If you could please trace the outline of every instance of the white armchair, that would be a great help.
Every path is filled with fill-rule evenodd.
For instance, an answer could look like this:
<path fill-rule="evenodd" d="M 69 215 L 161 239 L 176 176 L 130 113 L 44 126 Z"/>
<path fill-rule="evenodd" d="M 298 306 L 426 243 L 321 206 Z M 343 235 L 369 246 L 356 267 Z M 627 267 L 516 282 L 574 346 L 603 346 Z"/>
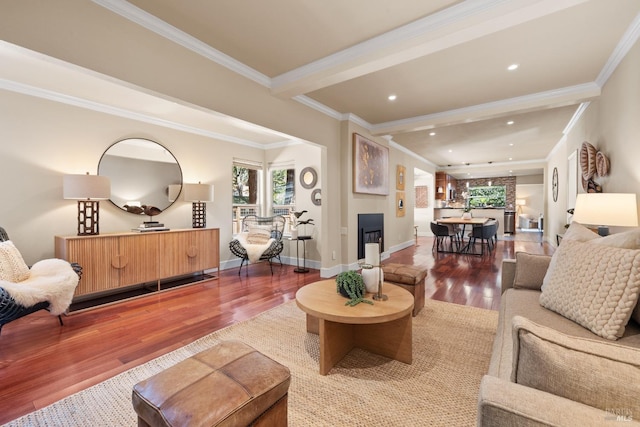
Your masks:
<path fill-rule="evenodd" d="M 62 319 L 60 315 L 67 310 L 72 301 L 75 290 L 80 278 L 81 267 L 60 259 L 49 259 L 38 261 L 30 269 L 25 263 L 20 253 L 8 237 L 4 229 L 0 228 L 0 333 L 3 325 L 26 315 L 45 308 L 53 315 L 57 316 L 62 326 Z"/>

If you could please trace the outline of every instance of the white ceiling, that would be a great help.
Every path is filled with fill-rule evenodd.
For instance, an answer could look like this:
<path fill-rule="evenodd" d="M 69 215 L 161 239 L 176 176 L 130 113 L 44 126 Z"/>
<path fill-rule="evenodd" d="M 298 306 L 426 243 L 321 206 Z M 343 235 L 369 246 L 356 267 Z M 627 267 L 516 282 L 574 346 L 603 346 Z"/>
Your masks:
<path fill-rule="evenodd" d="M 378 135 L 389 135 L 393 142 L 458 177 L 541 173 L 545 161 L 583 102 L 599 97 L 601 87 L 640 34 L 640 0 L 396 0 L 392 2 L 376 0 L 252 0 L 217 2 L 205 0 L 93 0 L 94 2 L 267 86 L 274 96 L 292 98 L 340 119 L 351 118 Z M 286 141 L 289 137 L 219 115 L 213 125 L 204 116 L 212 114 L 170 99 L 168 104 L 139 113 L 198 128 L 245 143 L 270 144 Z M 22 84 L 25 77 L 16 69 L 17 75 L 7 78 L 8 71 L 0 69 L 0 77 Z M 111 81 L 100 80 L 112 95 Z M 516 71 L 506 71 L 513 62 L 520 65 Z M 394 102 L 386 100 L 391 93 L 398 96 Z"/>

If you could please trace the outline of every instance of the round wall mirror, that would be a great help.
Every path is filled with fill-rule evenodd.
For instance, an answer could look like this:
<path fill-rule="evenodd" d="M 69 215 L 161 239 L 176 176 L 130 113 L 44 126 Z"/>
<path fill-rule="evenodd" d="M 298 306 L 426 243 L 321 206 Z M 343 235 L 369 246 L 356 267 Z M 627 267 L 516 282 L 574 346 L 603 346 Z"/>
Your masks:
<path fill-rule="evenodd" d="M 136 214 L 149 215 L 154 215 L 168 208 L 176 200 L 182 189 L 182 171 L 176 159 L 165 147 L 151 140 L 139 138 L 131 138 L 116 142 L 107 149 L 99 161 L 98 174 L 109 177 L 111 181 L 111 202 L 119 208 L 125 211 Z"/>
<path fill-rule="evenodd" d="M 314 169 L 310 167 L 306 167 L 301 171 L 300 176 L 300 181 L 302 186 L 306 189 L 311 189 L 316 185 L 317 181 L 317 174 Z"/>

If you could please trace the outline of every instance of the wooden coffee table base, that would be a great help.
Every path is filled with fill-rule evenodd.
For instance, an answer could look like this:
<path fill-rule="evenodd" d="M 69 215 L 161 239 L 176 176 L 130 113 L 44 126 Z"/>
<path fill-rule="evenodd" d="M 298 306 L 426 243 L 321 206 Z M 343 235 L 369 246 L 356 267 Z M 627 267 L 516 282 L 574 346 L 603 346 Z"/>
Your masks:
<path fill-rule="evenodd" d="M 320 375 L 326 375 L 350 351 L 356 347 L 408 364 L 412 364 L 412 317 L 410 313 L 403 317 L 389 322 L 368 324 L 351 324 L 335 322 L 315 317 L 307 314 L 307 332 L 319 334 L 320 354 Z"/>

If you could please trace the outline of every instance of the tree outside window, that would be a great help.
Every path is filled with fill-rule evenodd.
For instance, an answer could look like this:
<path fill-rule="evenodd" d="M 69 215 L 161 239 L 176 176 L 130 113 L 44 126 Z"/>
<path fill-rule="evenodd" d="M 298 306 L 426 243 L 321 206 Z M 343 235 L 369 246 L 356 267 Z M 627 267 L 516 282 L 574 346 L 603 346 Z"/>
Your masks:
<path fill-rule="evenodd" d="M 293 205 L 295 202 L 295 169 L 272 169 L 272 193 L 273 197 L 272 201 L 274 206 L 285 205 Z"/>
<path fill-rule="evenodd" d="M 469 204 L 471 208 L 492 207 L 504 207 L 506 204 L 506 186 L 493 185 L 495 186 L 471 187 L 469 189 Z"/>

